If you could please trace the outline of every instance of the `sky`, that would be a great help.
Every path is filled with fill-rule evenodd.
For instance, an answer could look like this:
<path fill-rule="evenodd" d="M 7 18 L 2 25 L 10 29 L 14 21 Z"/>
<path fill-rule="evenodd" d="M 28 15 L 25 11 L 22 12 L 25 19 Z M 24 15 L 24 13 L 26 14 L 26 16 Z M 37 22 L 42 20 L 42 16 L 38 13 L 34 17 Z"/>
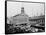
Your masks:
<path fill-rule="evenodd" d="M 44 4 L 36 3 L 26 3 L 22 2 L 24 3 L 20 2 L 12 2 L 8 1 L 7 4 L 7 17 L 12 17 L 13 16 L 21 13 L 21 7 L 24 7 L 25 12 L 29 17 L 38 16 L 42 13 L 44 16 Z"/>

